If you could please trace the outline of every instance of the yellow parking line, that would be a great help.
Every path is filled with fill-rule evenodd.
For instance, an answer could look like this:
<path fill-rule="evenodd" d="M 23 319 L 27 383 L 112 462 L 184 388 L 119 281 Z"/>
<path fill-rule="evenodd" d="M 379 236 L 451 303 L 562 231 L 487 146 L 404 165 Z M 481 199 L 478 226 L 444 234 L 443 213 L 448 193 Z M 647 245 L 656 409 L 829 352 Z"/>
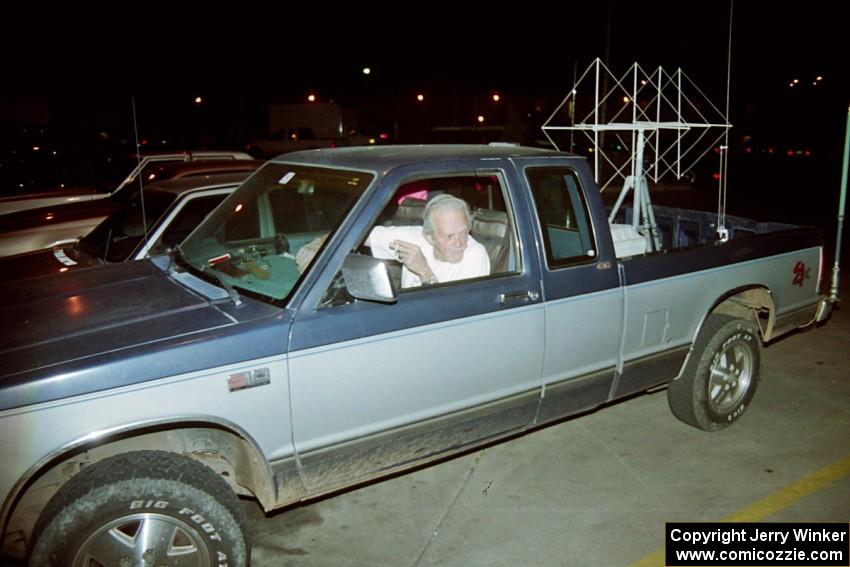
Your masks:
<path fill-rule="evenodd" d="M 841 460 L 822 468 L 807 476 L 787 486 L 782 488 L 751 505 L 720 520 L 720 522 L 758 522 L 770 515 L 788 507 L 795 502 L 850 473 L 850 455 Z M 633 563 L 631 567 L 658 567 L 664 565 L 664 548 Z"/>
<path fill-rule="evenodd" d="M 789 506 L 796 501 L 820 489 L 837 480 L 850 472 L 850 456 L 825 467 L 779 490 L 748 507 L 721 520 L 723 522 L 757 522 L 774 513 Z"/>

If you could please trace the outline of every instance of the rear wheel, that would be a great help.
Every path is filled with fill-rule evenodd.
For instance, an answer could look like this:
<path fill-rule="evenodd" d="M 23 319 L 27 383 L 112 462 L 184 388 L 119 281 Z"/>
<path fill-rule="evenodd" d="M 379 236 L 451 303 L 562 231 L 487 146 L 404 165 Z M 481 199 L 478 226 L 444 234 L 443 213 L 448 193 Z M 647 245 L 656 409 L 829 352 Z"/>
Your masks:
<path fill-rule="evenodd" d="M 714 314 L 707 319 L 694 346 L 682 376 L 668 385 L 668 402 L 673 413 L 684 422 L 707 431 L 715 431 L 726 427 L 741 417 L 753 399 L 759 378 L 761 342 L 756 327 L 752 322 L 726 315 Z"/>
<path fill-rule="evenodd" d="M 50 501 L 39 518 L 34 531 L 30 565 L 87 567 L 167 565 L 172 566 L 243 566 L 248 564 L 249 546 L 245 533 L 246 518 L 237 498 L 224 480 L 206 466 L 185 457 L 158 451 L 139 451 L 113 457 L 95 464 L 74 476 Z"/>

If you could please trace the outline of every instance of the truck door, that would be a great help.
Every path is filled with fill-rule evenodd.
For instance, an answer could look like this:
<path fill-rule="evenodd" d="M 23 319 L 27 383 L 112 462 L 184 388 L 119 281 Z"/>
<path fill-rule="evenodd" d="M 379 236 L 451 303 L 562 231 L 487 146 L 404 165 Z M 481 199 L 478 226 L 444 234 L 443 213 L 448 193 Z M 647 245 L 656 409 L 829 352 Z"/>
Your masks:
<path fill-rule="evenodd" d="M 542 423 L 594 406 L 607 400 L 616 373 L 621 336 L 623 304 L 603 205 L 587 168 L 573 160 L 554 165 L 551 159 L 518 161 L 533 198 L 533 214 L 538 224 L 537 230 L 543 248 L 541 265 L 545 305 L 545 322 L 546 334 L 543 373 L 543 395 L 538 421 Z"/>
<path fill-rule="evenodd" d="M 318 280 L 296 312 L 290 358 L 292 415 L 295 443 L 308 492 L 330 489 L 524 428 L 532 423 L 539 401 L 544 328 L 539 269 L 518 244 L 517 234 L 528 230 L 527 215 L 523 216 L 507 191 L 506 173 L 497 159 L 482 170 L 477 160 L 460 169 L 457 165 L 405 168 L 388 176 L 362 212 L 362 222 L 339 239 L 339 244 Z M 333 290 L 343 258 L 352 251 L 367 254 L 374 252 L 364 246 L 375 227 L 420 232 L 425 198 L 446 192 L 466 201 L 471 207 L 471 237 L 486 248 L 491 273 L 478 277 L 401 289 L 395 305 L 336 298 Z"/>

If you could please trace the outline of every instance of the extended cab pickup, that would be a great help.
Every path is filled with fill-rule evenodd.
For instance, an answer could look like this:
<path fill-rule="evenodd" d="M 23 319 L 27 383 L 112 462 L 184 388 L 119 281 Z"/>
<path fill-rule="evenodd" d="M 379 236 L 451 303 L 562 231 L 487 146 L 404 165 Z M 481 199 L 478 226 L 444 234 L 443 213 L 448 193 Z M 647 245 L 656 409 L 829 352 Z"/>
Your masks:
<path fill-rule="evenodd" d="M 658 233 L 652 237 L 628 230 L 629 210 L 613 229 L 584 159 L 548 150 L 500 146 L 386 146 L 297 152 L 269 161 L 221 204 L 170 256 L 0 285 L 7 329 L 0 348 L 1 514 L 6 554 L 29 557 L 33 565 L 116 564 L 145 559 L 160 565 L 175 553 L 214 565 L 244 565 L 250 554 L 239 496 L 254 498 L 268 511 L 456 453 L 667 383 L 671 411 L 687 424 L 714 431 L 740 418 L 756 391 L 762 344 L 788 331 L 827 318 L 830 304 L 818 294 L 822 242 L 816 229 L 728 218 L 729 241 L 717 241 L 713 214 L 655 207 Z M 490 269 L 480 277 L 401 288 L 398 261 L 373 256 L 370 237 L 375 228 L 421 233 L 425 198 L 451 193 L 470 204 L 468 252 L 476 241 L 486 249 Z"/>

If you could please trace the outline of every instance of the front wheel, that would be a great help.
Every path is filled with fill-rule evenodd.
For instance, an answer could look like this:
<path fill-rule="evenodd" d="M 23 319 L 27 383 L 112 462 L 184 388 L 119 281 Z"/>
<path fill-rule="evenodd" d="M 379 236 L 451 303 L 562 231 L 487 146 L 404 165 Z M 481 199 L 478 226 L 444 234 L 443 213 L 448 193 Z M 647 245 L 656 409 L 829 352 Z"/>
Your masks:
<path fill-rule="evenodd" d="M 756 327 L 752 322 L 726 315 L 714 314 L 707 319 L 698 337 L 682 375 L 668 385 L 668 403 L 674 415 L 686 423 L 708 431 L 715 431 L 726 427 L 741 417 L 753 399 L 759 378 L 761 343 Z"/>
<path fill-rule="evenodd" d="M 244 566 L 248 564 L 249 546 L 245 533 L 246 515 L 228 484 L 206 466 L 185 457 L 158 451 L 139 451 L 116 456 L 97 463 L 75 475 L 50 501 L 39 518 L 34 531 L 30 565 L 88 567 L 112 566 L 123 567 L 155 565 L 184 566 Z"/>

